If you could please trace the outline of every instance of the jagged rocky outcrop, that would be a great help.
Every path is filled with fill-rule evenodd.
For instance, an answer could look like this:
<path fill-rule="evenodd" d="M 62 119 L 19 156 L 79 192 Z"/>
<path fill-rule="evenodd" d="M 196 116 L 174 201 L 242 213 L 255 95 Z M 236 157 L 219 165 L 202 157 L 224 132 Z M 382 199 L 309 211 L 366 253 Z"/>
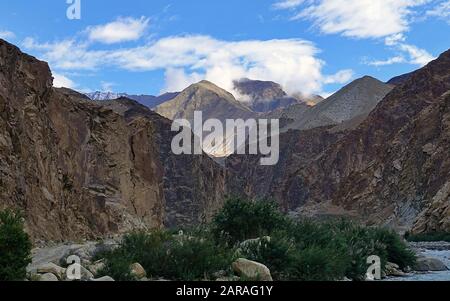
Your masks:
<path fill-rule="evenodd" d="M 126 231 L 136 227 L 155 228 L 166 226 L 191 225 L 209 218 L 215 210 L 221 206 L 224 193 L 224 171 L 207 156 L 175 156 L 170 151 L 170 144 L 174 133 L 170 132 L 170 121 L 131 100 L 122 99 L 101 105 L 88 100 L 85 96 L 67 89 L 53 89 L 52 76 L 47 64 L 23 53 L 15 47 L 0 39 L 0 208 L 14 208 L 23 210 L 28 231 L 35 240 L 74 240 L 82 238 L 93 238 Z"/>
<path fill-rule="evenodd" d="M 324 205 L 328 208 L 339 208 L 343 212 L 356 215 L 369 224 L 385 224 L 400 229 L 412 229 L 417 232 L 436 231 L 449 231 L 448 184 L 450 177 L 450 159 L 448 150 L 450 145 L 450 52 L 449 50 L 427 66 L 413 73 L 407 81 L 394 89 L 378 104 L 373 112 L 355 128 L 330 131 L 330 127 L 325 127 L 302 132 L 291 130 L 281 136 L 282 145 L 292 145 L 281 151 L 281 166 L 286 166 L 286 171 L 281 167 L 260 167 L 256 165 L 245 168 L 240 167 L 250 158 L 233 156 L 227 162 L 230 178 L 245 179 L 245 190 L 239 192 L 252 196 L 272 196 L 282 203 L 287 210 L 314 208 Z M 309 149 L 304 149 L 306 144 L 318 151 L 311 157 Z M 264 174 L 267 176 L 259 176 L 253 181 L 252 176 Z M 324 135 L 329 138 L 316 138 L 320 135 Z M 299 160 L 292 160 L 293 155 Z"/>
<path fill-rule="evenodd" d="M 245 78 L 234 81 L 234 89 L 243 97 L 242 101 L 248 105 L 253 111 L 265 113 L 289 107 L 296 104 L 304 104 L 313 105 L 318 103 L 324 99 L 317 95 L 313 95 L 307 96 L 300 93 L 290 96 L 282 89 L 281 85 L 271 81 L 252 80 Z"/>

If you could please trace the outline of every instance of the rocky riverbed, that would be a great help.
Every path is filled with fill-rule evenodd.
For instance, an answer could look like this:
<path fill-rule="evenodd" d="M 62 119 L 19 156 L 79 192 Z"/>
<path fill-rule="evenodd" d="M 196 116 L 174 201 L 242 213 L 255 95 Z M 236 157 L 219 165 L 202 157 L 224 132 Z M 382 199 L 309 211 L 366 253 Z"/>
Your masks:
<path fill-rule="evenodd" d="M 439 260 L 449 268 L 450 268 L 450 243 L 444 242 L 419 242 L 417 243 L 411 243 L 411 247 L 418 253 L 419 258 L 433 258 Z M 412 273 L 407 276 L 403 277 L 396 277 L 388 278 L 387 281 L 450 281 L 450 269 L 445 271 L 436 271 L 416 272 Z"/>

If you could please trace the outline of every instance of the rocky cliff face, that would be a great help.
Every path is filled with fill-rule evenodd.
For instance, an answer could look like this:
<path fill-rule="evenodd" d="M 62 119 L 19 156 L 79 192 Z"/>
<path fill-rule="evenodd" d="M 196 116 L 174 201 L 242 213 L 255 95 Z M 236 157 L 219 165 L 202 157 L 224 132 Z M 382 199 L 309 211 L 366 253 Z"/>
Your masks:
<path fill-rule="evenodd" d="M 252 180 L 251 175 L 263 173 L 262 168 L 257 166 L 241 169 L 240 167 L 247 158 L 231 157 L 228 163 L 229 171 L 235 178 L 234 170 L 240 179 L 246 179 L 245 193 L 249 195 L 268 195 L 274 197 L 284 204 L 286 209 L 291 210 L 299 206 L 312 208 L 325 204 L 330 208 L 340 208 L 343 212 L 354 213 L 369 224 L 387 224 L 400 229 L 414 229 L 414 231 L 449 231 L 448 184 L 450 177 L 450 162 L 448 154 L 450 133 L 449 111 L 450 105 L 450 50 L 422 69 L 412 74 L 409 80 L 398 86 L 381 101 L 370 115 L 355 130 L 329 131 L 329 127 L 315 129 L 316 133 L 302 142 L 302 137 L 308 137 L 308 132 L 289 131 L 281 136 L 281 143 L 292 145 L 281 152 L 282 161 L 288 160 L 287 172 L 283 172 L 277 167 L 265 172 L 270 175 L 266 180 L 262 177 Z M 309 156 L 310 152 L 301 145 L 310 146 L 318 151 L 315 156 Z M 324 135 L 329 138 L 315 139 L 320 135 Z M 298 160 L 292 160 L 293 153 Z"/>
<path fill-rule="evenodd" d="M 17 48 L 0 39 L 0 207 L 18 208 L 24 211 L 28 229 L 34 239 L 61 240 L 92 238 L 125 231 L 138 227 L 153 228 L 157 227 L 194 224 L 210 217 L 213 211 L 220 207 L 224 190 L 224 173 L 208 156 L 174 156 L 170 151 L 170 144 L 174 133 L 170 133 L 170 122 L 135 102 L 123 100 L 113 103 L 101 105 L 86 100 L 84 96 L 70 90 L 52 88 L 52 77 L 47 64 L 20 52 Z"/>

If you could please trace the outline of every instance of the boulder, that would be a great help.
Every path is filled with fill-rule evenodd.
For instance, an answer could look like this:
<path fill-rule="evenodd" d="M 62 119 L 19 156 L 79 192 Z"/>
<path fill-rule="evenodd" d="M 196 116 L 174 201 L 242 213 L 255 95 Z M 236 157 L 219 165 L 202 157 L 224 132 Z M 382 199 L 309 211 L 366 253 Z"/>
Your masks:
<path fill-rule="evenodd" d="M 407 274 L 402 271 L 398 265 L 394 263 L 388 262 L 385 267 L 385 271 L 384 271 L 386 276 L 401 277 L 407 276 Z"/>
<path fill-rule="evenodd" d="M 59 266 L 53 263 L 48 263 L 37 267 L 36 272 L 39 274 L 45 274 L 50 273 L 58 277 L 59 280 L 63 279 L 65 277 L 66 269 Z"/>
<path fill-rule="evenodd" d="M 88 266 L 88 270 L 95 276 L 97 276 L 98 272 L 105 268 L 106 265 L 104 259 L 97 261 L 92 264 Z"/>
<path fill-rule="evenodd" d="M 70 280 L 74 280 L 89 281 L 93 279 L 94 279 L 94 275 L 87 269 L 81 265 L 76 263 L 76 264 L 71 265 L 68 269 L 69 269 L 69 272 L 79 270 L 80 272 L 80 279 L 68 279 Z"/>
<path fill-rule="evenodd" d="M 81 266 L 81 280 L 84 281 L 88 281 L 94 278 L 94 276 L 90 271 L 85 268 L 86 267 Z"/>
<path fill-rule="evenodd" d="M 261 281 L 273 281 L 270 271 L 266 266 L 260 263 L 252 261 L 242 258 L 236 260 L 232 265 L 233 270 L 242 278 L 245 278 L 246 280 Z"/>
<path fill-rule="evenodd" d="M 106 276 L 96 279 L 91 279 L 91 281 L 100 282 L 111 282 L 115 281 L 112 277 L 108 276 Z"/>
<path fill-rule="evenodd" d="M 417 271 L 423 272 L 430 271 L 444 271 L 448 270 L 448 267 L 441 261 L 439 259 L 427 257 L 420 257 L 419 259 L 418 257 L 416 264 L 414 268 Z"/>
<path fill-rule="evenodd" d="M 58 281 L 58 277 L 51 273 L 45 273 L 47 274 L 40 275 L 39 280 L 40 281 L 46 282 L 44 281 L 53 282 Z"/>
<path fill-rule="evenodd" d="M 131 275 L 138 279 L 142 279 L 142 278 L 146 277 L 146 272 L 144 268 L 138 263 L 134 263 L 130 266 L 131 274 Z"/>

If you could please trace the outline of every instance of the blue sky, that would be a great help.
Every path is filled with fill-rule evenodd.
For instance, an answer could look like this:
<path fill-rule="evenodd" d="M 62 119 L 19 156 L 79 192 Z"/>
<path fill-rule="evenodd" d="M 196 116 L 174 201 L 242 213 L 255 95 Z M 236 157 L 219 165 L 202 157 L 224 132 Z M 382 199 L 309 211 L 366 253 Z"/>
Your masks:
<path fill-rule="evenodd" d="M 384 80 L 419 68 L 450 47 L 450 0 L 229 0 L 225 1 L 197 0 L 132 0 L 124 1 L 102 0 L 81 0 L 81 20 L 68 20 L 66 13 L 68 6 L 66 0 L 14 1 L 0 0 L 0 37 L 17 45 L 24 51 L 49 62 L 55 77 L 55 85 L 66 86 L 82 91 L 104 90 L 142 94 L 159 94 L 163 92 L 179 90 L 196 81 L 208 79 L 228 90 L 232 90 L 232 81 L 243 77 L 280 82 L 289 93 L 318 93 L 325 95 L 335 91 L 353 79 L 368 75 Z"/>

